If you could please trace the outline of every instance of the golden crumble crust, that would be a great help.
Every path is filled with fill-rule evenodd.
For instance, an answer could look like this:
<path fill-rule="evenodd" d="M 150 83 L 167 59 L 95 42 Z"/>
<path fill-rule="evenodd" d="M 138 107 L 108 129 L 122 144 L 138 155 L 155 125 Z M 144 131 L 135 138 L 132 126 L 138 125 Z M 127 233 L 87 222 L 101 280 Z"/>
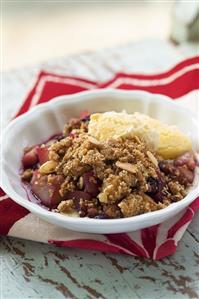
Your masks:
<path fill-rule="evenodd" d="M 189 152 L 183 157 L 179 156 L 177 160 L 164 160 L 152 149 L 148 143 L 140 137 L 130 135 L 104 141 L 97 140 L 88 134 L 88 120 L 73 119 L 65 126 L 63 135 L 49 146 L 48 151 L 48 160 L 42 164 L 38 164 L 35 169 L 38 170 L 37 183 L 41 188 L 46 182 L 50 187 L 49 193 L 52 197 L 58 193 L 61 198 L 61 202 L 56 207 L 55 211 L 62 213 L 70 213 L 74 210 L 80 217 L 111 218 L 116 218 L 129 217 L 161 209 L 174 202 L 181 200 L 186 194 L 187 188 L 191 183 L 194 176 L 194 169 L 196 162 L 193 153 Z M 22 180 L 26 181 L 31 183 L 32 175 L 34 178 L 34 169 L 25 169 L 21 176 Z M 182 162 L 187 159 L 186 163 Z"/>
<path fill-rule="evenodd" d="M 158 203 L 158 204 L 153 201 L 150 197 L 144 194 L 131 194 L 126 198 L 121 201 L 118 205 L 119 206 L 124 217 L 129 217 L 145 213 L 157 210 L 162 208 L 166 206 L 165 204 Z"/>

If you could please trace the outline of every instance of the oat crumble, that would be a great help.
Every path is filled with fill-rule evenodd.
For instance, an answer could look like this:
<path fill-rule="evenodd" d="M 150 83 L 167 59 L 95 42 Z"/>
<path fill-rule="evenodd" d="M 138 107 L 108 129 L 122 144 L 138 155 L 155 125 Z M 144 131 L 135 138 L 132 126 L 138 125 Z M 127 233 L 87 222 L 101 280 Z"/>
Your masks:
<path fill-rule="evenodd" d="M 165 160 L 140 136 L 121 136 L 115 139 L 99 140 L 88 134 L 89 116 L 84 119 L 73 119 L 66 124 L 62 135 L 58 138 L 52 139 L 48 146 L 44 144 L 34 147 L 30 147 L 30 150 L 25 149 L 23 160 L 23 164 L 24 170 L 21 176 L 22 180 L 30 184 L 33 193 L 40 199 L 41 203 L 59 213 L 67 214 L 65 213 L 77 212 L 80 217 L 102 218 L 116 218 L 129 217 L 161 209 L 167 206 L 173 202 L 181 200 L 186 195 L 187 189 L 192 183 L 194 178 L 194 170 L 196 166 L 196 161 L 193 151 L 188 152 L 174 160 Z"/>

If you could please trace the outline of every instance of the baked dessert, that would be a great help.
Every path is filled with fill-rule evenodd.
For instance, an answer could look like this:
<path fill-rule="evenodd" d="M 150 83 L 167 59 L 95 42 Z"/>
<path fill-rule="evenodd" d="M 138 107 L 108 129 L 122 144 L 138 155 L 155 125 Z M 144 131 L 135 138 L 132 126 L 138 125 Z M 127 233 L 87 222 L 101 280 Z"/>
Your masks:
<path fill-rule="evenodd" d="M 169 126 L 140 113 L 128 114 L 124 112 L 107 112 L 88 115 L 75 119 L 71 119 L 65 126 L 62 134 L 53 137 L 42 144 L 24 149 L 22 160 L 23 169 L 21 175 L 24 185 L 38 203 L 57 213 L 61 213 L 70 216 L 86 217 L 104 219 L 129 217 L 161 209 L 184 198 L 193 182 L 197 165 L 197 160 L 190 139 L 179 131 L 176 127 Z"/>

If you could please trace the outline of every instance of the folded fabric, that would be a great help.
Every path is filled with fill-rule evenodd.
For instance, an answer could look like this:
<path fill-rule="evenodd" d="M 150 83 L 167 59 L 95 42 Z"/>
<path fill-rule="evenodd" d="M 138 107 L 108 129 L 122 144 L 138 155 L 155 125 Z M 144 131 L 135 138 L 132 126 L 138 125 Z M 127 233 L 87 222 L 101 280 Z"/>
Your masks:
<path fill-rule="evenodd" d="M 43 242 L 47 242 L 52 243 L 58 246 L 69 247 L 77 247 L 115 253 L 123 253 L 131 255 L 154 259 L 159 259 L 172 254 L 176 251 L 177 245 L 191 221 L 194 215 L 199 208 L 199 198 L 196 199 L 188 208 L 166 221 L 157 225 L 134 232 L 128 233 L 102 235 L 73 232 L 56 226 L 39 219 L 28 211 L 14 202 L 0 188 L 0 234 L 23 238 Z M 60 75 L 43 71 L 40 72 L 34 85 L 23 104 L 17 113 L 16 117 L 26 112 L 34 106 L 48 101 L 57 96 L 76 93 L 85 90 L 100 88 L 113 88 L 133 90 L 143 90 L 155 93 L 163 94 L 169 96 L 174 100 L 188 104 L 194 111 L 196 103 L 190 95 L 193 91 L 199 89 L 199 57 L 194 57 L 183 61 L 168 71 L 163 73 L 150 75 L 118 73 L 110 80 L 103 83 L 99 83 L 81 78 Z"/>

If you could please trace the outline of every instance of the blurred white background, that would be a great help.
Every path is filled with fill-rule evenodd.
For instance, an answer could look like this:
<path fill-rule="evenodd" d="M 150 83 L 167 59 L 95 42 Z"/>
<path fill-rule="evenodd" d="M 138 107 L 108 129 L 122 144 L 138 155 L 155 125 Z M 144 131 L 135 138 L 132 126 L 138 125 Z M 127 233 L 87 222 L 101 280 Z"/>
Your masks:
<path fill-rule="evenodd" d="M 171 24 L 171 14 L 173 5 L 173 1 L 99 1 L 31 1 L 11 1 L 7 0 L 2 2 L 2 17 L 3 61 L 2 70 L 9 70 L 15 68 L 33 64 L 52 58 L 65 55 L 96 50 L 141 40 L 148 38 L 156 38 L 165 40 L 169 37 Z"/>

